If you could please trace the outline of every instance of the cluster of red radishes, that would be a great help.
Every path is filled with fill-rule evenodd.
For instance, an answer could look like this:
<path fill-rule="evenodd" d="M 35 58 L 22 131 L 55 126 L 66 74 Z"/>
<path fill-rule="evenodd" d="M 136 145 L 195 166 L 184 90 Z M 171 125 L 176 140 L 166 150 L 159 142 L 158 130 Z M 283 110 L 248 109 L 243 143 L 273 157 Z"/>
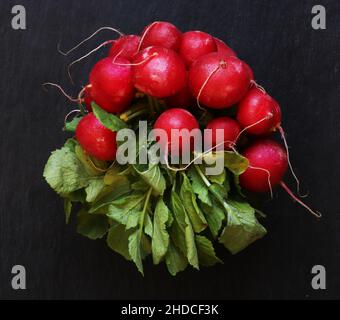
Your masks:
<path fill-rule="evenodd" d="M 91 102 L 93 101 L 103 109 L 116 115 L 129 108 L 137 90 L 151 97 L 164 100 L 166 106 L 170 107 L 157 118 L 153 128 L 163 129 L 170 133 L 170 129 L 192 129 L 199 128 L 199 123 L 188 108 L 227 109 L 237 105 L 236 119 L 225 116 L 215 118 L 205 127 L 213 131 L 213 145 L 217 143 L 214 133 L 217 129 L 224 129 L 224 149 L 235 148 L 241 133 L 259 137 L 241 153 L 249 160 L 249 167 L 240 177 L 240 183 L 243 188 L 255 192 L 266 192 L 279 183 L 290 193 L 282 179 L 289 163 L 286 149 L 267 137 L 277 129 L 285 136 L 281 127 L 281 112 L 279 104 L 259 86 L 255 83 L 253 73 L 250 67 L 236 56 L 235 52 L 222 41 L 204 32 L 198 31 L 190 31 L 183 33 L 170 22 L 154 22 L 145 28 L 141 36 L 133 35 L 123 35 L 112 43 L 108 56 L 95 64 L 89 76 L 89 84 L 85 87 L 83 100 L 90 112 L 81 120 L 76 129 L 76 138 L 83 148 L 91 155 L 101 160 L 111 161 L 115 159 L 116 149 L 116 133 L 105 128 L 91 112 Z"/>

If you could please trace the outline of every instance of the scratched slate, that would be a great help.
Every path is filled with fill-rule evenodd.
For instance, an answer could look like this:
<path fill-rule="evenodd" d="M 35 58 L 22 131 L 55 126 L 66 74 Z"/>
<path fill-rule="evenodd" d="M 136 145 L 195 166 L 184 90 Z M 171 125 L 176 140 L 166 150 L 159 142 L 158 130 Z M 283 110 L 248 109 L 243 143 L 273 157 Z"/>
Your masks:
<path fill-rule="evenodd" d="M 0 62 L 0 105 L 0 299 L 163 299 L 340 299 L 340 245 L 339 186 L 335 180 L 339 178 L 340 114 L 340 88 L 339 63 L 340 41 L 340 1 L 316 1 L 327 9 L 327 29 L 316 31 L 311 28 L 311 9 L 315 1 L 211 0 L 160 1 L 122 0 L 66 0 L 54 1 L 50 0 L 20 1 L 27 9 L 27 31 L 15 31 L 11 29 L 11 7 L 18 2 L 2 0 L 0 6 Z M 80 86 L 85 84 L 92 64 L 106 52 L 96 54 L 72 69 L 76 86 L 71 85 L 66 74 L 66 64 L 115 34 L 105 31 L 69 57 L 63 57 L 55 48 L 60 41 L 62 48 L 69 48 L 101 26 L 116 26 L 126 33 L 139 33 L 147 23 L 155 20 L 169 20 L 184 30 L 200 29 L 224 39 L 253 67 L 257 79 L 281 104 L 283 111 L 283 125 L 288 134 L 292 161 L 303 183 L 303 188 L 311 194 L 306 200 L 325 215 L 319 223 L 304 210 L 292 202 L 284 192 L 277 190 L 273 201 L 266 201 L 263 208 L 268 214 L 265 224 L 269 232 L 265 238 L 233 258 L 222 248 L 217 249 L 226 264 L 203 269 L 199 272 L 188 269 L 174 278 L 169 276 L 164 266 L 153 267 L 149 261 L 145 266 L 145 277 L 140 276 L 133 265 L 109 250 L 103 241 L 91 241 L 77 234 L 74 225 L 65 226 L 62 202 L 43 180 L 41 172 L 50 152 L 62 144 L 66 136 L 61 130 L 64 116 L 73 106 L 55 90 L 43 91 L 41 85 L 45 80 L 60 83 L 70 94 L 76 94 Z M 23 264 L 27 270 L 27 288 L 24 292 L 11 290 L 11 267 L 16 264 Z M 327 272 L 327 290 L 314 291 L 311 287 L 311 267 L 317 264 L 325 265 Z"/>

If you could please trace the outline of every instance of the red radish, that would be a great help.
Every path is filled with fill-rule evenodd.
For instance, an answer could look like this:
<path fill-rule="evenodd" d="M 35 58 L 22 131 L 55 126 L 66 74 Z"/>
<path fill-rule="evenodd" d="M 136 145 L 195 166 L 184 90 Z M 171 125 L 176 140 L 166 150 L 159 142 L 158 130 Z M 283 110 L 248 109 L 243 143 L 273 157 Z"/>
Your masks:
<path fill-rule="evenodd" d="M 89 112 L 92 112 L 92 108 L 91 104 L 93 100 L 91 93 L 91 90 L 92 86 L 90 85 L 86 85 L 83 92 L 83 96 L 82 98 L 86 108 Z"/>
<path fill-rule="evenodd" d="M 255 192 L 266 192 L 270 191 L 270 188 L 278 184 L 282 179 L 286 171 L 288 163 L 286 152 L 279 144 L 272 140 L 268 139 L 256 141 L 242 153 L 248 159 L 250 167 L 240 176 L 240 183 L 243 189 Z M 258 168 L 264 169 L 262 170 L 256 168 Z"/>
<path fill-rule="evenodd" d="M 192 93 L 197 100 L 197 102 L 211 108 L 217 109 L 228 108 L 240 101 L 247 92 L 250 86 L 250 81 L 249 74 L 244 62 L 235 57 L 215 52 L 205 55 L 194 62 L 189 72 L 189 85 Z"/>
<path fill-rule="evenodd" d="M 100 121 L 96 118 L 92 112 L 82 118 L 78 125 L 76 129 L 76 138 L 79 143 L 86 152 L 90 155 L 100 160 L 107 161 L 113 161 L 116 157 L 117 144 L 116 143 L 116 133 L 108 129 L 102 125 Z"/>
<path fill-rule="evenodd" d="M 246 68 L 248 71 L 249 77 L 251 81 L 254 81 L 254 74 L 252 69 L 248 64 L 244 62 L 244 64 Z"/>
<path fill-rule="evenodd" d="M 180 46 L 179 53 L 185 62 L 188 67 L 198 58 L 209 53 L 217 51 L 217 46 L 213 37 L 205 32 L 197 31 L 190 31 L 182 34 L 182 40 Z"/>
<path fill-rule="evenodd" d="M 194 145 L 192 139 L 189 144 L 184 138 L 183 140 L 184 136 L 180 132 L 172 137 L 171 133 L 172 129 L 176 129 L 180 130 L 185 129 L 189 130 L 190 133 L 191 130 L 198 129 L 199 125 L 195 117 L 188 111 L 184 109 L 178 108 L 174 108 L 166 111 L 161 114 L 156 121 L 153 128 L 156 129 L 163 129 L 167 134 L 167 145 L 160 145 L 165 150 L 171 150 L 171 146 L 176 144 L 176 141 L 178 141 L 178 152 L 180 153 L 184 150 L 192 150 Z M 171 141 L 173 137 L 176 140 Z M 162 140 L 159 141 L 162 142 Z"/>
<path fill-rule="evenodd" d="M 240 175 L 240 183 L 241 187 L 249 191 L 262 193 L 265 192 L 272 191 L 272 187 L 280 184 L 283 189 L 290 195 L 292 199 L 300 204 L 316 217 L 320 218 L 321 214 L 314 211 L 294 195 L 292 191 L 288 187 L 282 180 L 283 177 L 287 169 L 288 163 L 288 158 L 286 153 L 282 146 L 274 141 L 269 139 L 265 139 L 263 140 L 259 140 L 255 142 L 244 151 L 243 154 L 249 161 L 249 166 L 245 172 Z"/>
<path fill-rule="evenodd" d="M 225 54 L 229 56 L 233 56 L 237 57 L 237 55 L 234 50 L 229 47 L 226 43 L 219 39 L 215 37 L 214 39 L 217 46 L 217 52 Z M 254 80 L 254 75 L 253 71 L 248 64 L 244 62 L 245 66 L 248 70 L 249 74 L 251 80 Z"/>
<path fill-rule="evenodd" d="M 175 94 L 186 86 L 187 73 L 183 62 L 176 52 L 167 48 L 152 46 L 154 47 L 149 47 L 143 50 L 136 55 L 133 61 L 134 79 L 135 87 L 139 90 L 154 97 L 160 98 L 164 98 Z"/>
<path fill-rule="evenodd" d="M 260 88 L 254 87 L 249 91 L 239 104 L 237 114 L 237 120 L 240 124 L 243 129 L 246 128 L 247 133 L 258 135 L 266 135 L 276 130 L 280 126 L 281 120 L 281 112 L 279 104 L 270 96 Z"/>
<path fill-rule="evenodd" d="M 233 50 L 223 41 L 215 37 L 214 39 L 217 47 L 217 52 L 222 53 L 229 56 L 237 56 L 234 50 Z"/>
<path fill-rule="evenodd" d="M 177 93 L 174 95 L 166 98 L 165 101 L 166 105 L 170 107 L 176 108 L 177 107 L 186 109 L 196 104 L 194 97 L 193 97 L 189 88 L 188 84 L 187 82 L 186 86 Z"/>
<path fill-rule="evenodd" d="M 129 60 L 119 57 L 115 59 L 108 57 L 98 61 L 91 71 L 89 79 L 92 86 L 91 91 L 91 95 L 96 103 L 105 110 L 112 113 L 119 113 L 128 107 L 134 96 L 133 75 Z"/>
<path fill-rule="evenodd" d="M 212 129 L 212 136 L 211 134 L 212 141 L 212 147 L 218 146 L 224 142 L 224 149 L 227 150 L 232 149 L 233 145 L 235 144 L 237 139 L 240 132 L 240 127 L 238 123 L 233 119 L 226 116 L 222 116 L 224 117 L 219 117 L 214 119 L 210 121 L 206 127 L 206 129 Z M 223 129 L 223 135 L 220 139 L 217 135 L 217 129 Z"/>
<path fill-rule="evenodd" d="M 252 88 L 242 100 L 239 105 L 237 113 L 237 119 L 243 130 L 242 130 L 254 135 L 267 135 L 277 130 L 278 129 L 284 142 L 288 159 L 288 165 L 297 185 L 297 192 L 300 193 L 300 183 L 298 178 L 295 173 L 290 160 L 288 145 L 286 140 L 285 133 L 281 125 L 281 110 L 279 104 L 260 87 L 256 85 L 257 87 Z"/>
<path fill-rule="evenodd" d="M 138 51 L 139 41 L 140 43 L 140 37 L 136 35 L 125 35 L 114 41 L 114 42 L 111 47 L 109 52 L 109 56 L 114 57 L 118 56 L 122 58 L 127 58 L 125 59 L 131 60 Z"/>
<path fill-rule="evenodd" d="M 168 22 L 156 21 L 147 26 L 144 30 L 142 36 L 139 46 L 141 50 L 150 46 L 159 46 L 177 51 L 179 48 L 182 34 L 180 30 L 179 30 L 172 24 Z"/>

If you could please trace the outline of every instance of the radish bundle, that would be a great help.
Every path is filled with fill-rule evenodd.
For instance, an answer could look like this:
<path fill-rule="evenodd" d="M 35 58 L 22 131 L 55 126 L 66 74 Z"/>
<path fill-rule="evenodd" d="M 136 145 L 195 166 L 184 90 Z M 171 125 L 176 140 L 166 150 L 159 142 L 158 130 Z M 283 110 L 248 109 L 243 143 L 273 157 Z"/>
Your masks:
<path fill-rule="evenodd" d="M 143 273 L 143 260 L 150 256 L 154 264 L 165 263 L 169 272 L 174 276 L 189 265 L 197 269 L 223 262 L 216 256 L 215 245 L 222 244 L 234 255 L 265 235 L 267 231 L 259 222 L 264 215 L 247 201 L 249 193 L 269 193 L 277 185 L 281 185 L 293 199 L 297 201 L 314 215 L 320 217 L 319 213 L 312 210 L 295 195 L 282 180 L 288 166 L 299 184 L 289 160 L 288 148 L 281 124 L 281 110 L 279 105 L 254 79 L 254 75 L 249 65 L 237 57 L 236 53 L 221 40 L 201 31 L 182 32 L 171 23 L 156 21 L 146 27 L 141 35 L 120 35 L 117 40 L 108 40 L 97 48 L 110 44 L 108 56 L 98 61 L 91 70 L 88 83 L 80 92 L 77 99 L 70 99 L 79 104 L 79 110 L 71 111 L 65 121 L 65 130 L 74 134 L 63 147 L 51 153 L 44 170 L 44 176 L 48 184 L 63 198 L 67 224 L 74 215 L 79 233 L 91 239 L 105 238 L 109 248 L 135 263 L 139 271 Z M 284 147 L 270 138 L 277 130 L 285 142 Z M 211 169 L 218 163 L 222 164 L 218 172 Z M 69 116 L 75 112 L 76 116 L 69 120 Z"/>

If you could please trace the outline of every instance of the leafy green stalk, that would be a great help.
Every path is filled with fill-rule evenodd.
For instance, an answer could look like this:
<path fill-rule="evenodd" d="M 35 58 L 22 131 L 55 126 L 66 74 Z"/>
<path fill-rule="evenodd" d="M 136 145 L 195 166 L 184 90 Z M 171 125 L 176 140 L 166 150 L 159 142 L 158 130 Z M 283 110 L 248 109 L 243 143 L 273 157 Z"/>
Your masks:
<path fill-rule="evenodd" d="M 143 269 L 142 258 L 142 249 L 141 247 L 142 243 L 142 238 L 144 234 L 143 230 L 144 228 L 145 215 L 147 214 L 147 210 L 149 205 L 150 198 L 152 193 L 152 189 L 151 187 L 145 197 L 145 200 L 143 208 L 140 217 L 139 224 L 139 228 L 133 233 L 129 236 L 129 246 L 128 244 L 129 251 L 131 258 L 136 265 L 139 271 L 144 275 Z"/>

